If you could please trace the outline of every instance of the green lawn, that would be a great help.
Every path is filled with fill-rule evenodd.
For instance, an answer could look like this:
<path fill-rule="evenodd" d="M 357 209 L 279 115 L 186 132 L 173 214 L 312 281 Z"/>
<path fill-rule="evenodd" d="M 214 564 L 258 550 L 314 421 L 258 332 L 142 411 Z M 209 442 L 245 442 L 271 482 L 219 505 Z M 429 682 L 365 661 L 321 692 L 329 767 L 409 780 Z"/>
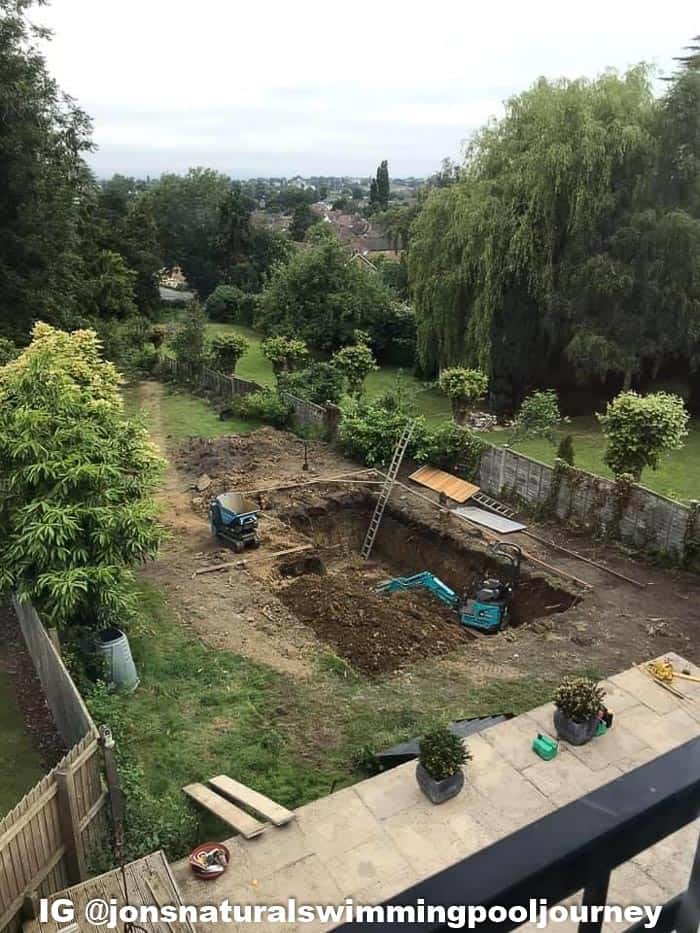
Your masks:
<path fill-rule="evenodd" d="M 275 378 L 271 363 L 264 357 L 260 348 L 263 339 L 260 334 L 246 326 L 215 323 L 210 323 L 207 327 L 208 334 L 212 337 L 223 334 L 236 334 L 248 340 L 250 345 L 248 350 L 239 362 L 236 368 L 236 375 L 242 378 L 257 382 L 262 385 L 275 385 Z"/>
<path fill-rule="evenodd" d="M 12 809 L 30 788 L 39 781 L 45 772 L 40 756 L 26 727 L 17 705 L 13 687 L 6 670 L 4 657 L 0 652 L 0 744 L 2 751 L 0 758 L 0 818 Z"/>
<path fill-rule="evenodd" d="M 654 491 L 682 501 L 700 497 L 700 420 L 692 422 L 689 436 L 683 449 L 666 457 L 657 471 L 644 471 L 642 483 Z M 413 397 L 417 411 L 432 425 L 452 417 L 449 400 L 436 388 L 428 388 L 411 374 L 394 367 L 384 366 L 368 376 L 365 385 L 366 397 L 373 398 L 394 387 L 400 372 L 405 391 Z M 604 441 L 595 416 L 575 417 L 559 431 L 559 435 L 573 434 L 576 466 L 610 479 L 612 475 L 603 462 Z M 274 384 L 273 369 L 260 350 L 261 336 L 251 328 L 235 325 L 208 324 L 209 334 L 235 333 L 245 337 L 250 343 L 250 348 L 240 361 L 237 368 L 237 375 L 268 385 Z M 556 448 L 541 439 L 514 444 L 514 449 L 550 464 L 555 460 Z M 509 442 L 509 430 L 498 430 L 483 434 L 484 439 L 497 445 Z"/>
<path fill-rule="evenodd" d="M 142 620 L 130 629 L 129 639 L 142 683 L 133 695 L 99 693 L 87 702 L 97 719 L 112 723 L 122 762 L 143 769 L 143 786 L 148 796 L 135 804 L 129 831 L 144 837 L 144 846 L 165 846 L 172 858 L 183 854 L 197 839 L 213 834 L 223 838 L 231 831 L 202 818 L 195 827 L 188 817 L 189 808 L 181 789 L 186 784 L 224 772 L 292 808 L 360 779 L 367 754 L 419 734 L 436 721 L 503 712 L 521 713 L 548 700 L 555 683 L 550 679 L 528 676 L 502 681 L 472 680 L 459 669 L 446 668 L 440 658 L 413 667 L 413 677 L 373 679 L 358 675 L 340 676 L 337 669 L 347 670 L 330 652 L 319 657 L 316 677 L 299 681 L 233 653 L 207 646 L 170 613 L 162 590 L 143 582 L 139 598 Z M 159 838 L 149 836 L 149 822 L 160 821 Z"/>
<path fill-rule="evenodd" d="M 365 385 L 365 393 L 370 399 L 379 396 L 395 386 L 400 373 L 405 391 L 413 395 L 417 410 L 430 422 L 440 421 L 451 416 L 449 400 L 435 388 L 426 389 L 423 384 L 411 374 L 396 367 L 384 366 L 368 376 Z M 255 331 L 250 328 L 238 325 L 209 323 L 207 330 L 210 336 L 234 333 L 247 339 L 251 345 L 248 351 L 241 359 L 236 369 L 236 375 L 266 385 L 275 385 L 275 379 L 270 362 L 263 356 L 260 347 L 263 338 Z"/>
<path fill-rule="evenodd" d="M 670 454 L 662 460 L 659 469 L 655 471 L 647 470 L 642 474 L 642 484 L 655 491 L 678 500 L 687 500 L 700 497 L 700 421 L 691 422 L 690 433 L 683 448 Z M 559 435 L 572 434 L 576 466 L 604 477 L 612 478 L 612 472 L 603 464 L 604 440 L 595 416 L 575 417 L 559 431 Z M 556 447 L 543 440 L 529 440 L 514 444 L 512 448 L 551 465 L 556 455 Z M 509 432 L 504 429 L 483 434 L 486 440 L 498 445 L 509 442 Z"/>
<path fill-rule="evenodd" d="M 207 400 L 193 395 L 167 383 L 160 404 L 161 415 L 165 433 L 177 440 L 189 437 L 212 437 L 221 435 L 249 433 L 261 426 L 261 422 L 244 420 L 231 417 L 222 419 Z M 144 412 L 148 423 L 149 418 L 148 404 L 141 399 L 137 386 L 127 386 L 123 391 L 126 409 L 129 414 Z"/>

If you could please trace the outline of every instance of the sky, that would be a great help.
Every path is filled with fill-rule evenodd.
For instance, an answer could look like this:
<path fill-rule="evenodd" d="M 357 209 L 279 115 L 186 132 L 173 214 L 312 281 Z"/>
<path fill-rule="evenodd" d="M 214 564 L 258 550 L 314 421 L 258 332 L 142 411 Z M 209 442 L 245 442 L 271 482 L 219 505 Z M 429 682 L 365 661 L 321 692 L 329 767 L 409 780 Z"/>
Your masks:
<path fill-rule="evenodd" d="M 608 67 L 623 69 L 641 60 L 653 63 L 663 75 L 673 70 L 672 58 L 700 29 L 696 0 L 669 0 L 661 5 L 645 0 L 590 0 L 585 4 L 531 0 L 409 2 L 357 0 L 350 4 L 331 0 L 196 0 L 56 0 L 34 12 L 34 19 L 52 28 L 55 36 L 45 50 L 50 69 L 61 85 L 93 117 L 96 150 L 88 159 L 100 178 L 118 172 L 142 177 L 204 164 L 239 178 L 276 175 L 371 175 L 381 159 L 388 158 L 392 177 L 432 174 L 444 157 L 459 158 L 463 142 L 486 121 L 503 113 L 503 101 L 529 87 L 539 77 L 593 77 Z"/>

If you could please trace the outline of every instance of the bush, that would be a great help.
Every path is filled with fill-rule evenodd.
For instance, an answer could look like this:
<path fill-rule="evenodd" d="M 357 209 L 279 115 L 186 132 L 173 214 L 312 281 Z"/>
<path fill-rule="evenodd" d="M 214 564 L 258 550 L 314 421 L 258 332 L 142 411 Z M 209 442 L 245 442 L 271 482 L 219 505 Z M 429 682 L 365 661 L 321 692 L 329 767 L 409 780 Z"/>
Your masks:
<path fill-rule="evenodd" d="M 328 402 L 338 405 L 346 390 L 346 380 L 342 372 L 331 362 L 323 362 L 315 361 L 300 371 L 278 375 L 278 382 L 280 390 L 323 406 Z"/>
<path fill-rule="evenodd" d="M 18 355 L 19 351 L 15 345 L 10 339 L 0 336 L 0 366 L 4 366 Z"/>
<path fill-rule="evenodd" d="M 456 774 L 467 761 L 471 758 L 471 754 L 465 746 L 462 738 L 454 734 L 445 725 L 435 728 L 422 737 L 419 744 L 419 762 L 428 773 L 437 781 L 444 780 Z"/>
<path fill-rule="evenodd" d="M 378 368 L 371 350 L 365 342 L 359 342 L 355 345 L 345 347 L 335 353 L 331 361 L 334 368 L 346 378 L 349 394 L 358 397 L 362 392 L 364 381 L 368 374 Z"/>
<path fill-rule="evenodd" d="M 135 610 L 132 568 L 156 555 L 163 533 L 156 520 L 158 507 L 153 497 L 164 465 L 141 422 L 125 417 L 120 388 L 123 381 L 113 365 L 100 358 L 99 343 L 94 331 L 61 332 L 45 324 L 34 326 L 32 343 L 19 358 L 0 369 L 0 474 L 7 483 L 0 501 L 0 591 L 16 594 L 21 601 L 31 601 L 47 624 L 95 629 L 115 624 L 123 627 Z"/>
<path fill-rule="evenodd" d="M 413 456 L 420 462 L 426 462 L 447 470 L 453 470 L 459 466 L 462 472 L 473 478 L 478 474 L 483 451 L 487 445 L 477 434 L 467 427 L 450 422 L 446 422 L 433 429 L 427 429 L 413 444 Z"/>
<path fill-rule="evenodd" d="M 399 407 L 387 407 L 380 402 L 348 402 L 342 406 L 343 417 L 339 427 L 338 439 L 340 446 L 344 453 L 370 466 L 375 467 L 388 464 L 391 459 L 394 449 L 408 421 L 416 420 L 411 443 L 413 447 L 419 448 L 423 441 L 425 430 L 425 423 L 422 417 L 414 418 L 409 412 Z"/>
<path fill-rule="evenodd" d="M 234 373 L 239 359 L 249 350 L 249 342 L 244 338 L 235 334 L 227 334 L 215 337 L 211 346 L 211 365 L 215 370 L 229 375 Z"/>
<path fill-rule="evenodd" d="M 214 289 L 206 300 L 205 309 L 207 316 L 213 321 L 224 323 L 236 323 L 249 326 L 253 321 L 257 299 L 255 294 L 246 291 L 235 285 L 220 284 Z"/>
<path fill-rule="evenodd" d="M 185 311 L 182 322 L 177 328 L 170 341 L 178 362 L 196 367 L 202 366 L 205 362 L 208 354 L 208 348 L 206 338 L 206 331 L 207 317 L 198 302 L 192 301 Z"/>
<path fill-rule="evenodd" d="M 637 483 L 645 467 L 656 469 L 662 454 L 683 447 L 683 439 L 688 433 L 687 429 L 689 417 L 682 399 L 676 395 L 660 392 L 643 397 L 632 391 L 622 393 L 607 405 L 605 414 L 597 416 L 608 443 L 603 459 L 617 477 L 629 473 Z"/>
<path fill-rule="evenodd" d="M 599 713 L 603 705 L 605 691 L 597 685 L 596 681 L 586 678 L 566 678 L 555 691 L 553 698 L 555 705 L 570 719 L 579 723 L 587 722 Z"/>
<path fill-rule="evenodd" d="M 290 373 L 296 370 L 300 364 L 309 358 L 309 350 L 304 341 L 282 336 L 275 336 L 264 339 L 261 346 L 263 355 L 272 363 L 274 374 Z"/>
<path fill-rule="evenodd" d="M 569 434 L 562 438 L 559 444 L 557 452 L 557 458 L 568 464 L 570 466 L 574 466 L 575 460 L 573 441 L 572 435 Z"/>
<path fill-rule="evenodd" d="M 439 378 L 439 386 L 442 392 L 451 400 L 453 416 L 457 423 L 463 423 L 470 406 L 480 399 L 485 395 L 488 385 L 488 377 L 480 370 L 458 367 L 443 370 Z"/>
<path fill-rule="evenodd" d="M 282 429 L 289 424 L 292 416 L 292 409 L 273 388 L 264 387 L 257 391 L 234 397 L 231 407 L 235 414 L 244 419 L 261 421 Z"/>
<path fill-rule="evenodd" d="M 556 440 L 556 430 L 561 420 L 557 394 L 554 390 L 535 391 L 524 399 L 514 421 L 513 440 L 520 440 L 528 438 L 545 438 L 553 444 Z"/>

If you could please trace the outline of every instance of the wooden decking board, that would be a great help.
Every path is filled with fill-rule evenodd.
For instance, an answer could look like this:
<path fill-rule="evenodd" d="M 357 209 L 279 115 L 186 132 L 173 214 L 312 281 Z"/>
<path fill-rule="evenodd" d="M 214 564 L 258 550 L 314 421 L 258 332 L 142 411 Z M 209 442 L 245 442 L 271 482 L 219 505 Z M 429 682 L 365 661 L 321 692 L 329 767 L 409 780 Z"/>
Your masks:
<path fill-rule="evenodd" d="M 462 503 L 479 491 L 479 487 L 437 468 L 427 466 L 423 466 L 409 476 L 411 480 L 434 491 L 443 493 L 458 503 Z"/>
<path fill-rule="evenodd" d="M 183 791 L 194 800 L 248 839 L 255 837 L 264 831 L 266 826 L 211 789 L 200 783 L 194 783 L 184 787 Z"/>
<path fill-rule="evenodd" d="M 211 786 L 234 801 L 253 810 L 277 826 L 282 826 L 294 819 L 296 814 L 270 799 L 264 795 L 225 775 L 219 775 L 207 781 Z"/>

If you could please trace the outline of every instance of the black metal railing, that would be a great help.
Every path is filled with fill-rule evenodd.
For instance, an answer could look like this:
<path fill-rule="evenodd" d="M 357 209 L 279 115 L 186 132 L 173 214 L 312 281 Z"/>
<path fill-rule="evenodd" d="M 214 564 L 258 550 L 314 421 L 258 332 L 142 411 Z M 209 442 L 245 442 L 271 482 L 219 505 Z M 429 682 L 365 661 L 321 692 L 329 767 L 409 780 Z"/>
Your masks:
<path fill-rule="evenodd" d="M 603 786 L 389 899 L 384 905 L 411 906 L 420 903 L 447 908 L 454 905 L 472 905 L 512 907 L 529 904 L 532 899 L 544 899 L 552 906 L 583 889 L 583 905 L 606 905 L 610 874 L 614 869 L 696 819 L 700 812 L 700 738 L 696 738 Z M 700 926 L 700 853 L 698 849 L 686 892 L 665 904 L 654 933 L 698 933 Z M 507 933 L 521 924 L 510 920 L 499 922 L 487 920 L 478 924 L 479 933 Z M 437 931 L 449 929 L 444 923 L 412 923 L 411 931 Z M 379 922 L 370 924 L 373 931 L 396 931 L 397 923 Z M 603 919 L 578 926 L 587 933 L 598 933 Z M 337 930 L 359 929 L 362 923 L 347 923 Z M 641 922 L 629 931 L 643 928 Z"/>

